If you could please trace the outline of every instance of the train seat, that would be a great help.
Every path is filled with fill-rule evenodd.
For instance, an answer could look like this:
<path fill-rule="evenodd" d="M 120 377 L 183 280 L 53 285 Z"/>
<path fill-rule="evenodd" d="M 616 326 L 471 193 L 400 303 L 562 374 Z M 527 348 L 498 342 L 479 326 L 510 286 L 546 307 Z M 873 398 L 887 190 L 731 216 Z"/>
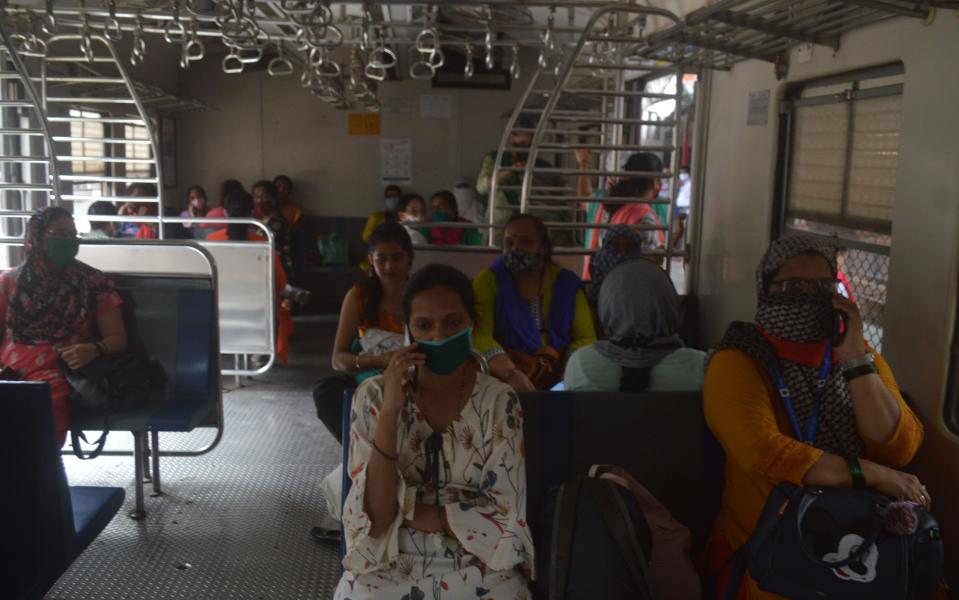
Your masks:
<path fill-rule="evenodd" d="M 123 488 L 68 486 L 56 439 L 49 388 L 45 382 L 0 382 L 0 392 L 8 422 L 12 425 L 5 434 L 2 470 L 12 483 L 4 492 L 7 517 L 2 544 L 11 577 L 5 580 L 3 597 L 30 599 L 41 598 L 73 561 L 102 531 L 120 509 L 125 497 Z"/>
<path fill-rule="evenodd" d="M 214 285 L 210 277 L 118 274 L 111 274 L 117 290 L 124 299 L 123 309 L 128 335 L 128 350 L 144 352 L 152 360 L 159 361 L 167 377 L 166 396 L 161 403 L 137 410 L 101 417 L 85 417 L 72 423 L 74 427 L 84 430 L 130 431 L 136 436 L 151 432 L 188 432 L 200 426 L 219 426 L 219 356 L 217 340 L 218 319 Z M 137 477 L 137 505 L 135 516 L 143 516 L 142 477 Z M 135 443 L 135 451 L 142 465 L 143 449 Z M 158 473 L 153 474 L 154 491 L 159 493 Z M 154 470 L 158 471 L 159 461 L 154 460 Z M 159 439 L 154 437 L 154 453 Z"/>

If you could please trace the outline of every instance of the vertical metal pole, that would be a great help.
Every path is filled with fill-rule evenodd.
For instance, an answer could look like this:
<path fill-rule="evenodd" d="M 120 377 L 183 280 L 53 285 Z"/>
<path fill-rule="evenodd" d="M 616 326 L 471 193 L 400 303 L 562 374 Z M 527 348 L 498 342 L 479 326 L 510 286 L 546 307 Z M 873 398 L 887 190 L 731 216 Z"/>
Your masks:
<path fill-rule="evenodd" d="M 134 440 L 134 456 L 135 500 L 135 509 L 129 513 L 129 517 L 135 520 L 143 519 L 146 515 L 144 503 L 144 439 L 140 432 L 132 432 Z"/>
<path fill-rule="evenodd" d="M 237 371 L 240 369 L 240 355 L 235 353 L 234 358 L 234 364 Z M 234 375 L 235 379 L 235 384 L 238 389 L 240 386 L 240 377 L 239 373 Z"/>
<path fill-rule="evenodd" d="M 150 434 L 151 442 L 151 452 L 152 490 L 151 496 L 156 497 L 162 495 L 160 472 L 159 432 L 155 430 L 151 430 Z"/>
<path fill-rule="evenodd" d="M 681 107 L 683 92 L 683 70 L 678 70 L 675 75 L 675 102 L 671 162 L 671 179 L 670 200 L 668 205 L 667 226 L 665 234 L 665 248 L 666 272 L 671 278 L 672 264 L 672 235 L 674 224 L 675 207 L 678 194 L 679 170 L 681 159 L 681 134 L 683 130 L 681 115 Z"/>

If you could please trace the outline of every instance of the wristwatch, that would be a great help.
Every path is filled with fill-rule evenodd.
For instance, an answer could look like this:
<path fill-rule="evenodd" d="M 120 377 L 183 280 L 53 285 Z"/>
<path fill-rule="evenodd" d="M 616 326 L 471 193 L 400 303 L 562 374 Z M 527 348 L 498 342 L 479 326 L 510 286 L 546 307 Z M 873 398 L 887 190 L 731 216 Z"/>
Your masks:
<path fill-rule="evenodd" d="M 875 365 L 875 360 L 872 354 L 868 352 L 864 353 L 866 354 L 843 361 L 843 364 L 846 371 L 867 365 Z"/>

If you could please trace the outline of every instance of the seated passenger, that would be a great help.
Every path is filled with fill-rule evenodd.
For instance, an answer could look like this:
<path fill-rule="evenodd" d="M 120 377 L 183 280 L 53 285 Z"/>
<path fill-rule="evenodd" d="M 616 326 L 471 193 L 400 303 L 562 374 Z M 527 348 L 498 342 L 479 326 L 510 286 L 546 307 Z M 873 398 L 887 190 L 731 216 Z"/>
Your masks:
<path fill-rule="evenodd" d="M 590 262 L 588 267 L 590 281 L 586 288 L 586 295 L 594 307 L 598 303 L 601 287 L 606 276 L 622 263 L 642 257 L 643 238 L 639 231 L 628 225 L 616 225 L 602 232 L 602 244 Z"/>
<path fill-rule="evenodd" d="M 118 223 L 105 221 L 90 220 L 91 231 L 82 237 L 89 239 L 111 239 L 115 237 Z M 93 203 L 88 207 L 87 215 L 102 216 L 116 216 L 117 210 L 110 202 L 101 200 Z"/>
<path fill-rule="evenodd" d="M 587 221 L 597 224 L 620 224 L 641 227 L 652 227 L 660 225 L 660 220 L 650 204 L 641 200 L 656 200 L 662 188 L 662 178 L 652 175 L 663 171 L 663 162 L 657 155 L 649 153 L 635 153 L 628 158 L 621 170 L 651 174 L 620 178 L 607 190 L 592 190 L 592 177 L 583 176 L 577 177 L 577 195 L 582 197 L 591 196 L 600 200 L 612 196 L 616 198 L 636 198 L 636 202 L 623 203 L 618 201 L 584 203 L 587 213 Z M 643 250 L 654 250 L 665 246 L 665 236 L 662 230 L 643 229 L 639 232 L 643 239 Z M 594 250 L 598 248 L 601 237 L 601 230 L 588 230 L 587 235 L 586 247 Z M 580 149 L 576 154 L 580 168 L 587 169 L 591 166 L 590 151 Z M 588 256 L 585 265 L 585 273 L 589 272 L 590 260 Z"/>
<path fill-rule="evenodd" d="M 291 196 L 293 185 L 292 179 L 286 175 L 279 175 L 274 178 L 273 182 L 276 188 L 276 197 L 279 211 L 292 229 L 300 228 L 303 224 L 304 212 L 295 202 Z"/>
<path fill-rule="evenodd" d="M 222 218 L 226 217 L 225 204 L 225 200 L 229 193 L 235 191 L 246 191 L 242 183 L 235 179 L 227 179 L 221 185 L 219 200 L 219 205 L 214 207 L 210 208 L 206 214 L 206 218 Z M 204 224 L 200 226 L 205 229 L 222 229 L 225 223 L 215 223 L 213 224 Z"/>
<path fill-rule="evenodd" d="M 564 373 L 565 389 L 569 391 L 692 391 L 702 389 L 706 353 L 685 347 L 679 335 L 680 313 L 677 294 L 671 280 L 660 267 L 646 260 L 634 259 L 615 268 L 606 278 L 599 296 L 598 318 L 608 338 L 578 350 L 570 357 Z"/>
<path fill-rule="evenodd" d="M 129 201 L 122 204 L 117 211 L 117 215 L 133 217 L 146 215 L 151 204 L 155 206 L 160 202 L 156 185 L 145 183 L 132 183 L 126 191 L 131 198 L 151 198 L 152 202 L 143 202 Z M 141 232 L 142 224 L 133 222 L 120 223 L 119 232 L 120 237 L 135 238 Z M 144 230 L 143 235 L 148 235 L 149 230 Z"/>
<path fill-rule="evenodd" d="M 121 299 L 109 278 L 101 272 L 75 259 L 79 248 L 76 228 L 69 212 L 60 207 L 49 207 L 31 217 L 26 236 L 26 259 L 23 264 L 0 275 L 0 366 L 0 370 L 10 370 L 23 380 L 47 382 L 50 387 L 56 431 L 62 446 L 69 428 L 69 398 L 71 389 L 60 367 L 61 358 L 70 369 L 81 369 L 99 356 L 120 352 L 126 348 L 126 335 L 120 309 Z"/>
<path fill-rule="evenodd" d="M 354 481 L 343 510 L 346 539 L 345 571 L 334 595 L 337 600 L 412 597 L 528 599 L 528 582 L 534 562 L 534 549 L 527 520 L 522 414 L 515 392 L 495 378 L 482 374 L 470 357 L 472 328 L 476 319 L 473 294 L 468 278 L 453 267 L 432 264 L 414 274 L 403 295 L 403 311 L 413 344 L 394 354 L 384 374 L 366 381 L 357 391 L 352 407 L 348 471 Z"/>
<path fill-rule="evenodd" d="M 180 213 L 180 217 L 187 218 L 193 217 L 198 218 L 206 217 L 210 209 L 207 195 L 203 187 L 196 185 L 188 189 L 188 208 Z M 183 226 L 197 239 L 204 239 L 209 232 L 209 228 L 205 229 L 198 224 L 187 224 Z"/>
<path fill-rule="evenodd" d="M 387 221 L 395 221 L 395 213 L 403 192 L 397 185 L 388 185 L 384 191 L 384 198 L 385 210 L 372 213 L 367 220 L 362 235 L 362 240 L 367 243 L 374 230 Z"/>
<path fill-rule="evenodd" d="M 413 193 L 403 195 L 397 205 L 396 212 L 397 220 L 405 228 L 411 239 L 413 245 L 425 245 L 429 244 L 429 240 L 424 236 L 423 232 L 414 225 L 425 220 L 424 216 L 426 211 L 424 199 L 420 195 Z"/>
<path fill-rule="evenodd" d="M 277 338 L 276 354 L 279 361 L 284 364 L 288 364 L 289 338 L 294 330 L 291 312 L 293 301 L 297 301 L 304 291 L 290 286 L 280 260 L 278 253 L 274 252 L 274 289 L 276 296 Z M 247 224 L 230 224 L 226 228 L 211 232 L 207 238 L 208 241 L 249 241 L 266 242 L 266 237 Z M 253 196 L 240 189 L 229 192 L 225 200 L 225 215 L 230 218 L 251 218 L 254 206 Z M 254 358 L 254 367 L 261 363 L 262 358 Z"/>
<path fill-rule="evenodd" d="M 569 354 L 596 341 L 596 332 L 580 278 L 573 273 L 554 264 L 551 258 L 552 247 L 546 227 L 537 217 L 524 214 L 510 218 L 505 230 L 502 255 L 490 268 L 479 273 L 473 282 L 479 316 L 474 344 L 489 362 L 490 372 L 520 391 L 549 388 L 562 379 L 563 367 Z"/>
<path fill-rule="evenodd" d="M 137 223 L 138 228 L 134 237 L 139 240 L 149 240 L 158 239 L 158 227 L 156 223 Z M 138 216 L 156 217 L 158 214 L 158 204 L 142 203 L 138 207 Z"/>
<path fill-rule="evenodd" d="M 277 209 L 276 188 L 272 181 L 262 180 L 254 184 L 252 191 L 254 202 L 254 217 L 259 219 L 273 232 L 274 245 L 287 276 L 291 276 L 293 270 L 292 247 L 289 224 Z"/>
<path fill-rule="evenodd" d="M 911 461 L 923 439 L 923 426 L 902 398 L 892 372 L 885 360 L 864 342 L 863 322 L 858 306 L 837 294 L 836 247 L 817 238 L 795 235 L 773 241 L 757 269 L 758 304 L 754 323 L 733 322 L 708 362 L 704 387 L 704 406 L 706 421 L 726 452 L 725 485 L 721 508 L 708 548 L 709 569 L 723 590 L 730 575 L 726 560 L 750 538 L 771 489 L 780 482 L 814 486 L 869 487 L 881 493 L 929 507 L 931 497 L 916 476 L 898 470 Z M 737 597 L 751 599 L 780 598 L 763 591 L 747 576 Z M 845 335 L 835 346 L 836 310 L 846 315 Z"/>
<path fill-rule="evenodd" d="M 433 227 L 430 231 L 430 242 L 435 245 L 482 245 L 482 237 L 478 230 L 474 229 L 451 228 Z M 432 213 L 429 219 L 435 222 L 449 222 L 466 223 L 470 222 L 459 216 L 456 198 L 452 192 L 444 190 L 434 194 L 431 199 L 431 205 Z"/>
<path fill-rule="evenodd" d="M 370 277 L 349 290 L 343 300 L 332 353 L 332 366 L 335 371 L 349 375 L 325 378 L 314 388 L 314 399 L 319 417 L 333 436 L 342 442 L 342 393 L 368 378 L 382 372 L 389 363 L 394 351 L 402 347 L 404 330 L 401 302 L 412 264 L 413 248 L 405 228 L 395 223 L 386 223 L 375 230 L 369 241 Z"/>

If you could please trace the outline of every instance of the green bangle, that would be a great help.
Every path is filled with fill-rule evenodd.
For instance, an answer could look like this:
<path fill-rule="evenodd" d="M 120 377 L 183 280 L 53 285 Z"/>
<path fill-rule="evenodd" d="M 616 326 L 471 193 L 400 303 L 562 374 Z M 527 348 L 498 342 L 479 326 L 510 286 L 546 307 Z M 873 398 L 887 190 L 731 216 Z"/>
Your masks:
<path fill-rule="evenodd" d="M 865 476 L 858 458 L 854 457 L 847 457 L 846 459 L 852 479 L 852 485 L 853 489 L 864 489 L 866 486 Z"/>
<path fill-rule="evenodd" d="M 878 374 L 878 370 L 874 364 L 864 364 L 850 369 L 846 369 L 843 373 L 843 377 L 847 383 L 857 378 L 868 375 Z"/>

